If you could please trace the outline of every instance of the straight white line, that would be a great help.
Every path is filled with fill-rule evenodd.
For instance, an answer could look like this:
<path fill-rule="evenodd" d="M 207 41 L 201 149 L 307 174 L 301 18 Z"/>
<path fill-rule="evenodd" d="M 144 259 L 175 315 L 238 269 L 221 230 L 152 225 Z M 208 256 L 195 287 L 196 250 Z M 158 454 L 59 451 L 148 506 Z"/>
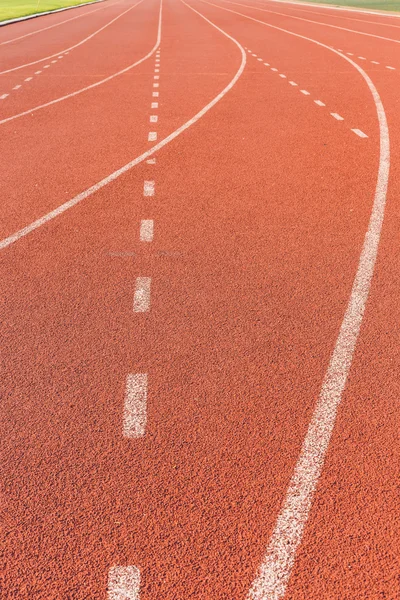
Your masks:
<path fill-rule="evenodd" d="M 149 120 L 150 120 L 151 123 L 156 123 L 158 120 L 158 116 L 156 115 L 151 115 Z"/>
<path fill-rule="evenodd" d="M 156 141 L 157 139 L 157 132 L 149 132 L 148 137 L 148 141 Z"/>
<path fill-rule="evenodd" d="M 160 0 L 160 6 L 157 39 L 155 45 L 147 55 L 122 70 L 117 72 L 110 76 L 86 87 L 46 103 L 7 118 L 0 120 L 0 125 L 13 120 L 27 115 L 65 100 L 76 96 L 89 90 L 97 87 L 132 69 L 146 60 L 154 53 L 160 42 L 161 38 L 162 3 L 162 0 Z M 47 65 L 42 68 L 47 68 L 51 65 Z"/>
<path fill-rule="evenodd" d="M 151 104 L 151 108 L 153 109 L 157 109 L 158 107 L 158 102 L 152 102 Z"/>
<path fill-rule="evenodd" d="M 306 90 L 300 90 L 301 93 L 308 96 L 309 95 L 311 95 L 309 94 L 311 93 Z"/>
<path fill-rule="evenodd" d="M 31 81 L 33 78 L 34 77 L 29 77 L 27 78 L 23 81 L 27 82 Z"/>
<path fill-rule="evenodd" d="M 144 181 L 143 194 L 143 196 L 147 197 L 156 195 L 155 194 L 155 182 L 153 181 Z"/>
<path fill-rule="evenodd" d="M 213 107 L 232 89 L 239 79 L 243 72 L 246 64 L 246 54 L 239 42 L 183 0 L 181 0 L 182 3 L 208 23 L 236 45 L 240 52 L 242 59 L 238 69 L 229 83 L 206 105 L 190 119 L 164 139 L 154 146 L 100 181 L 30 224 L 21 229 L 0 241 L 0 250 L 4 249 L 26 236 L 75 206 L 118 178 L 149 157 L 172 141 L 202 118 Z M 161 20 L 159 26 L 161 28 Z"/>
<path fill-rule="evenodd" d="M 297 83 L 293 81 L 289 81 L 289 84 L 293 86 L 298 86 L 298 84 Z"/>
<path fill-rule="evenodd" d="M 390 66 L 386 66 L 387 69 L 392 70 L 397 70 L 395 68 Z"/>
<path fill-rule="evenodd" d="M 332 117 L 339 121 L 343 121 L 344 119 L 342 116 L 337 113 L 330 113 Z"/>
<path fill-rule="evenodd" d="M 159 92 L 152 92 L 152 97 L 159 97 Z"/>
<path fill-rule="evenodd" d="M 147 393 L 148 381 L 147 374 L 140 373 L 136 374 L 131 374 L 127 375 L 123 417 L 123 436 L 129 438 L 137 438 L 145 435 L 145 431 L 147 419 Z"/>
<path fill-rule="evenodd" d="M 357 135 L 362 138 L 368 138 L 368 135 L 366 134 L 362 131 L 358 129 L 352 129 L 353 132 Z"/>
<path fill-rule="evenodd" d="M 389 133 L 386 115 L 380 96 L 370 77 L 356 62 L 319 41 L 258 20 L 236 11 L 228 10 L 251 20 L 301 39 L 307 40 L 340 56 L 354 67 L 366 82 L 375 103 L 379 125 L 380 141 L 379 163 L 374 201 L 366 234 L 349 300 L 317 403 L 292 477 L 263 561 L 248 595 L 248 600 L 280 600 L 285 595 L 287 587 L 310 512 L 316 488 L 323 468 L 326 455 L 336 419 L 337 413 L 347 381 L 370 289 L 378 252 L 386 204 L 390 165 L 390 150 Z M 222 7 L 205 1 L 220 9 Z"/>
<path fill-rule="evenodd" d="M 0 99 L 4 99 L 8 97 L 9 95 L 10 94 L 6 93 L 2 95 L 1 94 Z"/>
<path fill-rule="evenodd" d="M 314 100 L 314 101 L 317 105 L 322 107 L 327 105 L 324 104 L 326 103 L 321 102 L 323 101 L 318 100 Z"/>
<path fill-rule="evenodd" d="M 136 280 L 133 307 L 133 312 L 148 312 L 150 308 L 150 298 L 151 282 L 151 278 L 147 277 L 138 277 Z"/>
<path fill-rule="evenodd" d="M 154 227 L 154 221 L 152 220 L 142 220 L 140 226 L 140 240 L 144 242 L 149 242 L 153 241 Z"/>
<path fill-rule="evenodd" d="M 92 38 L 123 16 L 128 12 L 140 4 L 144 0 L 139 0 L 138 3 L 130 7 L 119 15 L 91 34 L 76 44 L 66 49 L 40 59 L 6 70 L 0 72 L 0 75 L 15 71 L 53 58 L 59 54 L 63 53 L 67 55 L 69 51 L 78 47 L 85 43 Z"/>

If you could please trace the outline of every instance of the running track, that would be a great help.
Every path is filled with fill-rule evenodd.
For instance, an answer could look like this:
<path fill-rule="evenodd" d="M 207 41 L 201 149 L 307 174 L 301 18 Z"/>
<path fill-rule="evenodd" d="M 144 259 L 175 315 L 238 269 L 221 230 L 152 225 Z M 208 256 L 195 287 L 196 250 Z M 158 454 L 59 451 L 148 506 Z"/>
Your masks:
<path fill-rule="evenodd" d="M 1 600 L 189 600 L 399 600 L 399 502 L 400 182 L 400 17 L 262 0 L 157 0 L 110 0 L 106 2 L 0 28 L 1 230 L 1 379 L 2 533 Z"/>

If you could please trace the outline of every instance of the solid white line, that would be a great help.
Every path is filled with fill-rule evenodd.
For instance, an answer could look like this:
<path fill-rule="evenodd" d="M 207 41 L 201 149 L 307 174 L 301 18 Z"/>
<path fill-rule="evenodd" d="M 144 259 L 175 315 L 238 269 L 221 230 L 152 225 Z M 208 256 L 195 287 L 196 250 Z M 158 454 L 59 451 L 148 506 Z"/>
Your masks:
<path fill-rule="evenodd" d="M 157 109 L 158 107 L 158 102 L 152 102 L 151 104 L 151 108 L 153 109 Z"/>
<path fill-rule="evenodd" d="M 148 197 L 150 196 L 154 196 L 155 192 L 155 182 L 153 181 L 144 181 L 143 196 Z"/>
<path fill-rule="evenodd" d="M 153 241 L 154 227 L 154 221 L 152 220 L 143 220 L 141 221 L 140 230 L 140 240 L 145 242 L 149 242 Z"/>
<path fill-rule="evenodd" d="M 293 86 L 298 86 L 298 84 L 297 83 L 293 81 L 289 81 L 289 84 Z"/>
<path fill-rule="evenodd" d="M 314 101 L 317 105 L 322 107 L 325 106 L 326 106 L 322 101 L 318 100 L 314 100 Z"/>
<path fill-rule="evenodd" d="M 138 277 L 136 280 L 135 293 L 134 292 L 133 312 L 148 312 L 150 308 L 150 298 L 151 282 L 151 278 L 147 277 Z"/>
<path fill-rule="evenodd" d="M 337 113 L 330 113 L 332 117 L 339 121 L 343 121 L 345 119 L 342 116 Z"/>
<path fill-rule="evenodd" d="M 0 75 L 15 71 L 50 59 L 56 56 L 61 53 L 68 54 L 69 51 L 78 47 L 85 43 L 109 26 L 128 12 L 140 4 L 144 0 L 139 0 L 138 3 L 130 7 L 119 15 L 107 23 L 105 25 L 76 44 L 66 49 L 45 57 L 16 67 L 5 70 L 0 72 Z"/>
<path fill-rule="evenodd" d="M 151 115 L 149 120 L 150 120 L 151 123 L 156 123 L 158 120 L 158 116 L 156 115 Z"/>
<path fill-rule="evenodd" d="M 311 95 L 309 94 L 311 93 L 306 90 L 300 90 L 301 93 L 305 95 Z"/>
<path fill-rule="evenodd" d="M 4 99 L 8 97 L 10 95 L 7 93 L 2 95 L 1 94 L 0 99 Z"/>
<path fill-rule="evenodd" d="M 0 250 L 4 249 L 49 222 L 92 195 L 134 167 L 150 157 L 156 152 L 164 147 L 197 122 L 227 94 L 232 89 L 239 79 L 243 72 L 246 64 L 246 54 L 239 42 L 183 0 L 181 0 L 182 3 L 230 40 L 237 46 L 241 54 L 242 58 L 239 68 L 229 83 L 224 87 L 222 91 L 190 119 L 164 139 L 154 146 L 119 169 L 115 171 L 100 181 L 30 224 L 4 239 L 0 241 Z"/>
<path fill-rule="evenodd" d="M 89 90 L 97 87 L 130 70 L 148 59 L 154 52 L 160 43 L 161 37 L 162 0 L 160 0 L 159 21 L 158 26 L 157 39 L 155 45 L 149 53 L 142 58 L 122 70 L 115 73 L 102 80 L 76 91 L 46 103 L 4 119 L 0 121 L 0 125 L 32 113 L 65 100 L 76 96 Z M 47 68 L 51 65 L 47 65 L 43 68 Z"/>
<path fill-rule="evenodd" d="M 362 131 L 358 129 L 352 129 L 353 132 L 357 135 L 362 138 L 368 138 L 368 135 L 367 135 Z"/>
<path fill-rule="evenodd" d="M 108 587 L 107 600 L 139 600 L 140 596 L 140 573 L 139 569 L 133 566 L 114 566 L 109 570 L 108 579 Z"/>
<path fill-rule="evenodd" d="M 392 70 L 397 70 L 395 68 L 390 66 L 386 66 L 387 69 Z"/>
<path fill-rule="evenodd" d="M 125 394 L 123 417 L 123 436 L 129 438 L 137 438 L 145 435 L 145 431 L 147 419 L 147 393 L 148 381 L 147 374 L 139 373 L 127 375 Z"/>
<path fill-rule="evenodd" d="M 369 76 L 356 62 L 323 43 L 313 39 L 238 13 L 242 16 L 271 28 L 285 32 L 292 36 L 307 40 L 340 56 L 357 70 L 368 86 L 375 104 L 379 124 L 380 140 L 379 163 L 374 201 L 350 297 L 313 416 L 283 504 L 281 509 L 261 566 L 248 595 L 248 600 L 280 600 L 285 594 L 311 508 L 315 491 L 321 474 L 339 407 L 350 369 L 371 285 L 379 246 L 385 209 L 390 166 L 390 150 L 389 133 L 385 111 L 377 89 Z M 202 0 L 223 10 L 232 11 Z"/>
<path fill-rule="evenodd" d="M 149 132 L 148 137 L 148 141 L 156 141 L 157 139 L 157 132 Z"/>

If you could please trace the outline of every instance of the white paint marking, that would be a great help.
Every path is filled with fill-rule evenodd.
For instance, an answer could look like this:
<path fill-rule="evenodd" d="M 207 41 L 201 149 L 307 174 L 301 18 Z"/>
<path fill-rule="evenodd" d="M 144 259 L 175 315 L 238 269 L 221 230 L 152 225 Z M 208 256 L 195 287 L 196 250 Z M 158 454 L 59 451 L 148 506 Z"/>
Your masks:
<path fill-rule="evenodd" d="M 264 60 L 261 58 L 256 59 L 261 62 Z"/>
<path fill-rule="evenodd" d="M 155 80 L 159 80 L 160 78 L 160 76 L 158 75 L 154 75 L 153 78 Z"/>
<path fill-rule="evenodd" d="M 36 70 L 35 75 L 41 74 L 43 72 L 40 70 L 38 71 L 37 72 Z"/>
<path fill-rule="evenodd" d="M 157 132 L 149 132 L 148 137 L 148 141 L 156 141 L 157 139 Z"/>
<path fill-rule="evenodd" d="M 309 95 L 311 95 L 309 94 L 311 93 L 306 90 L 300 90 L 301 93 L 308 96 Z"/>
<path fill-rule="evenodd" d="M 150 118 L 150 122 L 152 123 L 156 123 L 158 120 L 158 116 L 156 115 L 151 115 Z"/>
<path fill-rule="evenodd" d="M 283 74 L 278 75 L 282 78 L 286 78 L 287 76 Z"/>
<path fill-rule="evenodd" d="M 151 108 L 153 109 L 157 109 L 159 105 L 158 106 L 158 102 L 152 102 L 151 104 Z"/>
<path fill-rule="evenodd" d="M 61 55 L 57 57 L 59 60 L 63 59 L 63 56 Z"/>
<path fill-rule="evenodd" d="M 355 56 L 354 55 L 353 53 L 347 52 L 347 55 L 351 56 Z"/>
<path fill-rule="evenodd" d="M 253 57 L 257 57 L 257 55 L 253 53 L 252 54 Z"/>
<path fill-rule="evenodd" d="M 19 83 L 19 85 L 16 85 L 13 89 L 13 90 L 17 90 L 21 88 L 22 87 Z"/>
<path fill-rule="evenodd" d="M 123 436 L 129 438 L 137 438 L 145 435 L 145 431 L 147 419 L 147 374 L 140 373 L 138 374 L 131 374 L 127 375 L 124 406 L 123 419 Z"/>
<path fill-rule="evenodd" d="M 48 65 L 46 65 L 42 68 L 46 69 L 50 67 L 49 63 Z"/>
<path fill-rule="evenodd" d="M 144 181 L 143 194 L 145 197 L 154 196 L 155 192 L 155 182 L 153 181 Z"/>
<path fill-rule="evenodd" d="M 31 81 L 33 78 L 34 77 L 29 77 L 27 78 L 23 81 L 27 82 Z"/>
<path fill-rule="evenodd" d="M 164 139 L 154 146 L 92 186 L 38 219 L 4 239 L 0 240 L 0 250 L 4 249 L 36 230 L 75 206 L 118 178 L 168 144 L 197 122 L 227 94 L 232 89 L 239 79 L 243 72 L 246 64 L 246 54 L 239 42 L 183 0 L 181 0 L 182 3 L 230 40 L 237 46 L 241 54 L 242 58 L 241 62 L 237 71 L 229 83 L 206 105 L 190 119 Z M 161 27 L 161 20 L 158 26 Z"/>
<path fill-rule="evenodd" d="M 268 67 L 270 66 L 270 64 L 265 62 L 263 64 Z"/>
<path fill-rule="evenodd" d="M 156 158 L 153 158 L 146 160 L 146 163 L 149 164 L 156 164 Z"/>
<path fill-rule="evenodd" d="M 343 121 L 345 119 L 342 116 L 337 113 L 330 113 L 332 117 L 339 121 Z"/>
<path fill-rule="evenodd" d="M 55 64 L 57 61 L 58 60 L 53 60 L 52 59 L 51 64 Z"/>
<path fill-rule="evenodd" d="M 153 241 L 154 227 L 154 221 L 152 220 L 143 220 L 141 221 L 140 230 L 140 240 L 145 242 L 149 242 Z"/>
<path fill-rule="evenodd" d="M 289 84 L 293 86 L 298 86 L 298 84 L 297 83 L 293 81 L 289 81 Z"/>
<path fill-rule="evenodd" d="M 318 100 L 314 100 L 314 101 L 317 105 L 322 107 L 327 105 L 324 104 L 326 103 L 321 102 L 323 101 Z"/>
<path fill-rule="evenodd" d="M 368 138 L 368 135 L 366 134 L 362 131 L 358 129 L 352 129 L 353 132 L 357 135 L 362 138 Z"/>
<path fill-rule="evenodd" d="M 154 69 L 155 74 L 156 73 L 159 73 L 160 71 L 160 69 L 156 69 L 158 68 Z"/>
<path fill-rule="evenodd" d="M 152 97 L 159 97 L 159 92 L 152 92 Z"/>
<path fill-rule="evenodd" d="M 136 280 L 135 293 L 134 292 L 133 312 L 148 312 L 150 307 L 150 296 L 151 282 L 151 278 L 147 277 L 138 277 Z"/>
<path fill-rule="evenodd" d="M 362 60 L 366 60 L 366 58 L 364 57 L 359 56 L 358 59 Z"/>
<path fill-rule="evenodd" d="M 108 587 L 107 600 L 139 600 L 140 596 L 140 573 L 139 569 L 133 566 L 114 566 L 110 568 L 108 576 Z"/>
<path fill-rule="evenodd" d="M 10 95 L 7 93 L 2 95 L 1 94 L 0 99 L 5 99 Z"/>
<path fill-rule="evenodd" d="M 271 66 L 271 71 L 277 72 L 279 70 L 276 68 L 272 68 Z"/>
<path fill-rule="evenodd" d="M 370 61 L 374 64 L 378 65 L 381 64 L 377 61 Z"/>
<path fill-rule="evenodd" d="M 392 70 L 397 70 L 395 68 L 390 66 L 386 66 L 387 69 Z"/>
<path fill-rule="evenodd" d="M 159 83 L 153 83 L 153 88 L 158 88 L 159 87 Z"/>

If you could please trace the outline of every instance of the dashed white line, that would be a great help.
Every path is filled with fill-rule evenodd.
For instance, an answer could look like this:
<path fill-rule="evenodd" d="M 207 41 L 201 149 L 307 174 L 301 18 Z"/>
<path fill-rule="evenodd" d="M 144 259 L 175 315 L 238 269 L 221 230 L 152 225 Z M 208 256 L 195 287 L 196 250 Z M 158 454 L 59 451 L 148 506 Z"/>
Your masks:
<path fill-rule="evenodd" d="M 366 58 L 364 57 L 359 56 L 358 59 L 362 60 L 366 60 Z"/>
<path fill-rule="evenodd" d="M 314 100 L 314 101 L 317 105 L 322 107 L 327 105 L 324 104 L 326 103 L 321 102 L 323 101 L 318 100 Z"/>
<path fill-rule="evenodd" d="M 159 87 L 159 83 L 153 83 L 153 88 L 158 88 Z"/>
<path fill-rule="evenodd" d="M 144 181 L 143 194 L 145 197 L 154 196 L 155 192 L 155 182 L 153 181 Z"/>
<path fill-rule="evenodd" d="M 390 66 L 386 66 L 387 69 L 392 70 L 397 70 L 395 68 Z"/>
<path fill-rule="evenodd" d="M 57 61 L 58 60 L 55 60 L 51 61 L 51 64 L 55 64 Z"/>
<path fill-rule="evenodd" d="M 148 141 L 156 141 L 157 139 L 157 132 L 149 132 L 148 137 Z"/>
<path fill-rule="evenodd" d="M 152 102 L 151 104 L 151 108 L 153 109 L 157 109 L 158 107 L 158 102 Z"/>
<path fill-rule="evenodd" d="M 158 120 L 158 116 L 156 115 L 151 115 L 150 118 L 150 122 L 152 123 L 156 123 Z"/>
<path fill-rule="evenodd" d="M 381 64 L 377 61 L 370 61 L 374 64 L 380 65 L 378 64 Z"/>
<path fill-rule="evenodd" d="M 271 71 L 277 72 L 279 70 L 276 68 L 272 68 L 271 66 Z"/>
<path fill-rule="evenodd" d="M 149 242 L 153 241 L 154 229 L 154 221 L 152 220 L 142 220 L 140 226 L 140 240 L 145 242 Z"/>
<path fill-rule="evenodd" d="M 283 74 L 278 75 L 282 78 L 285 78 L 288 77 L 284 74 Z"/>
<path fill-rule="evenodd" d="M 297 83 L 293 81 L 289 81 L 289 84 L 293 86 L 298 86 L 298 84 Z"/>
<path fill-rule="evenodd" d="M 156 158 L 153 158 L 146 160 L 146 163 L 149 164 L 156 164 Z"/>
<path fill-rule="evenodd" d="M 33 78 L 34 77 L 29 77 L 27 78 L 23 81 L 27 82 L 31 81 Z"/>
<path fill-rule="evenodd" d="M 268 67 L 270 66 L 270 64 L 265 62 L 263 64 Z"/>
<path fill-rule="evenodd" d="M 157 68 L 153 71 L 156 73 L 159 73 L 160 71 L 161 70 Z"/>
<path fill-rule="evenodd" d="M 160 76 L 158 75 L 154 75 L 153 79 L 155 80 L 159 80 L 160 78 Z"/>
<path fill-rule="evenodd" d="M 147 419 L 147 393 L 148 381 L 147 374 L 139 373 L 134 374 L 129 374 L 126 381 L 125 396 L 123 416 L 123 436 L 129 438 L 137 438 L 145 435 L 145 431 Z M 125 596 L 120 597 L 125 599 Z"/>
<path fill-rule="evenodd" d="M 261 58 L 257 58 L 258 61 L 262 62 L 264 60 Z"/>
<path fill-rule="evenodd" d="M 46 69 L 50 67 L 49 63 L 48 65 L 46 65 L 42 68 Z"/>
<path fill-rule="evenodd" d="M 38 71 L 37 72 L 36 70 L 35 75 L 41 74 L 43 72 L 40 70 Z"/>
<path fill-rule="evenodd" d="M 4 99 L 8 97 L 10 95 L 7 93 L 2 95 L 1 94 L 0 99 Z"/>
<path fill-rule="evenodd" d="M 358 129 L 351 129 L 355 134 L 362 138 L 368 138 L 368 135 L 366 134 L 362 131 Z"/>
<path fill-rule="evenodd" d="M 354 56 L 354 54 L 349 52 L 345 53 L 349 56 Z"/>
<path fill-rule="evenodd" d="M 108 589 L 107 600 L 139 600 L 140 596 L 140 573 L 139 569 L 133 566 L 114 566 L 109 570 L 108 579 Z"/>
<path fill-rule="evenodd" d="M 159 92 L 153 91 L 152 94 L 153 97 L 159 97 Z"/>
<path fill-rule="evenodd" d="M 11 89 L 16 90 L 17 90 L 21 88 L 22 87 L 20 83 L 19 85 L 17 85 L 13 88 Z"/>
<path fill-rule="evenodd" d="M 308 96 L 309 95 L 311 95 L 309 94 L 311 93 L 306 90 L 300 90 L 301 93 Z"/>
<path fill-rule="evenodd" d="M 133 307 L 133 312 L 148 312 L 150 307 L 150 298 L 151 282 L 151 278 L 147 277 L 138 277 L 136 280 Z"/>
<path fill-rule="evenodd" d="M 337 113 L 330 113 L 332 117 L 339 121 L 343 121 L 345 119 L 342 116 Z"/>

